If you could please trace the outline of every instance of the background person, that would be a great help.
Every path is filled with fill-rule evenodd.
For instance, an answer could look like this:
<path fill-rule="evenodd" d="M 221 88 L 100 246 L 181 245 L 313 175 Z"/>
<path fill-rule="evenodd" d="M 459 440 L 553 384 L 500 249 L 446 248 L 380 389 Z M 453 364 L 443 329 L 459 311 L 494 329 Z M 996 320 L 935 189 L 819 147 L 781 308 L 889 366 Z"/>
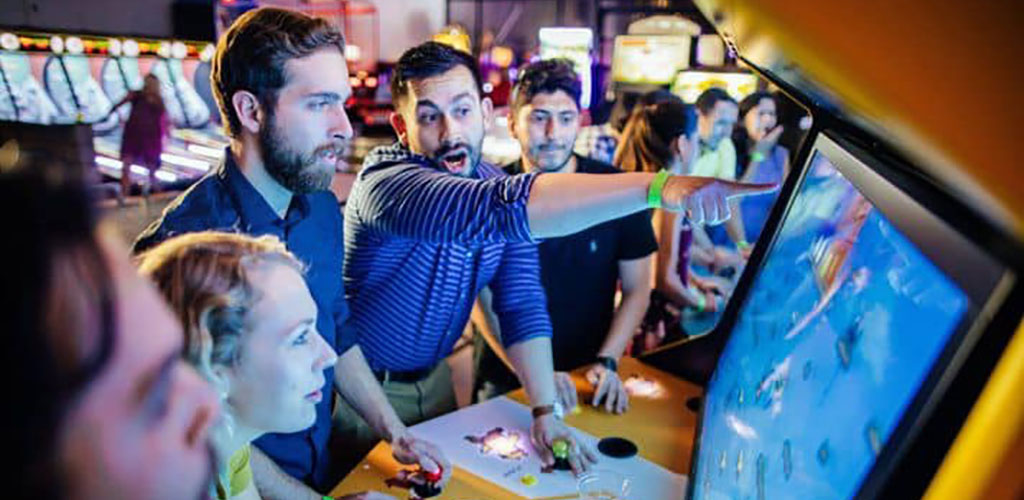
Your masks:
<path fill-rule="evenodd" d="M 587 378 L 594 382 L 593 405 L 615 413 L 626 412 L 629 397 L 617 372 L 618 363 L 649 305 L 652 258 L 657 246 L 647 212 L 638 213 L 596 225 L 572 235 L 544 240 L 538 244 L 542 282 L 553 327 L 551 342 L 555 370 L 568 371 L 587 364 Z M 524 153 L 520 160 L 505 168 L 511 175 L 527 172 L 613 174 L 622 173 L 617 168 L 573 153 L 573 145 L 579 128 L 581 83 L 568 60 L 546 60 L 533 63 L 522 70 L 514 91 L 509 116 L 510 133 L 519 141 Z M 476 341 L 475 396 L 486 400 L 518 387 L 516 376 L 503 361 L 508 355 L 499 356 L 482 337 Z M 559 390 L 572 394 L 561 402 L 570 409 L 575 405 L 575 386 L 560 377 Z M 615 297 L 621 282 L 621 302 L 616 308 Z M 498 330 L 497 320 L 487 321 Z"/>
<path fill-rule="evenodd" d="M 738 164 L 741 168 L 740 179 L 745 182 L 767 182 L 780 184 L 789 174 L 789 151 L 777 143 L 784 131 L 784 127 L 778 124 L 777 103 L 774 95 L 764 90 L 747 95 L 739 104 L 739 122 L 733 130 L 732 139 L 736 148 Z M 777 192 L 747 197 L 739 202 L 739 206 L 747 241 L 756 242 L 758 238 L 777 197 Z"/>
<path fill-rule="evenodd" d="M 128 196 L 130 188 L 130 166 L 134 164 L 140 165 L 148 170 L 148 183 L 143 189 L 144 195 L 158 190 L 155 174 L 160 167 L 164 143 L 169 134 L 170 123 L 160 89 L 160 81 L 154 74 L 146 74 L 143 87 L 140 91 L 131 91 L 120 101 L 111 108 L 110 113 L 114 113 L 120 106 L 130 103 L 131 108 L 128 120 L 124 123 L 120 154 L 122 165 L 121 180 L 122 196 Z"/>

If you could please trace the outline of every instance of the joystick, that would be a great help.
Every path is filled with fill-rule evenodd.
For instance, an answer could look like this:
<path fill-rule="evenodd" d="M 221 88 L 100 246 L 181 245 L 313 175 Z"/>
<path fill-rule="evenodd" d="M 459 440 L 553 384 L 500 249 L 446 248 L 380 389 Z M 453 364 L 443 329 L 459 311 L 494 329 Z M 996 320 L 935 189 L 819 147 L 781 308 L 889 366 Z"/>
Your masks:
<path fill-rule="evenodd" d="M 552 453 L 555 459 L 553 469 L 558 470 L 570 470 L 571 468 L 568 458 L 569 458 L 569 443 L 565 440 L 559 439 L 552 442 Z"/>
<path fill-rule="evenodd" d="M 425 480 L 425 482 L 421 484 L 415 484 L 412 489 L 417 498 L 424 499 L 435 497 L 441 493 L 441 488 L 439 484 L 442 477 L 442 469 L 439 468 L 436 472 L 431 472 L 421 471 L 422 476 Z"/>

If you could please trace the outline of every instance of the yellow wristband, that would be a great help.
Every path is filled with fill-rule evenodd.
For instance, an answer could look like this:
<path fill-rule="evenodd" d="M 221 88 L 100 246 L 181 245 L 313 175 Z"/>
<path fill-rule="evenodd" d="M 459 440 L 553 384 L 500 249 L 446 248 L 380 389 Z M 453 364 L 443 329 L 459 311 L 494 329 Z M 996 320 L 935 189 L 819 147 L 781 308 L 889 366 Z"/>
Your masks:
<path fill-rule="evenodd" d="M 662 208 L 662 191 L 669 177 L 669 172 L 666 170 L 661 170 L 656 174 L 649 187 L 647 199 L 649 209 L 650 208 Z"/>

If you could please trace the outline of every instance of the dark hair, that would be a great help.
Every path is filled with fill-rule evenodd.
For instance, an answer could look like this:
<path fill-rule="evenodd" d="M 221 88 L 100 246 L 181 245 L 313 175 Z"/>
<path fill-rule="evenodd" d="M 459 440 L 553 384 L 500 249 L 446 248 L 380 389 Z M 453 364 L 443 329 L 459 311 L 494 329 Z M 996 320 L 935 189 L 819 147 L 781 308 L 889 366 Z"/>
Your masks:
<path fill-rule="evenodd" d="M 227 135 L 235 137 L 240 133 L 241 125 L 230 99 L 237 91 L 246 90 L 255 95 L 268 114 L 274 114 L 278 91 L 288 82 L 284 64 L 289 60 L 306 57 L 325 47 L 335 47 L 344 55 L 344 36 L 334 25 L 323 19 L 311 17 L 301 13 L 277 8 L 260 8 L 245 13 L 237 19 L 218 41 L 216 52 L 211 64 L 211 79 L 212 89 L 222 115 Z"/>
<path fill-rule="evenodd" d="M 512 91 L 511 108 L 514 113 L 523 106 L 528 104 L 536 95 L 561 91 L 571 97 L 579 110 L 582 85 L 578 75 L 573 68 L 572 62 L 567 59 L 557 58 L 534 62 L 525 67 L 519 74 L 519 78 Z"/>
<path fill-rule="evenodd" d="M 615 154 L 613 163 L 621 169 L 628 172 L 656 172 L 667 167 L 674 153 L 671 148 L 671 141 L 681 136 L 690 137 L 696 132 L 696 113 L 693 106 L 685 103 L 675 95 L 669 94 L 671 97 L 661 94 L 655 103 L 637 106 L 627 123 Z"/>
<path fill-rule="evenodd" d="M 645 93 L 631 92 L 626 92 L 620 95 L 613 107 L 610 114 L 608 121 L 611 127 L 617 131 L 622 132 L 636 105 L 648 105 L 678 97 L 666 89 L 659 88 Z"/>
<path fill-rule="evenodd" d="M 2 227 L 7 237 L 0 247 L 0 260 L 5 266 L 0 284 L 0 319 L 3 323 L 5 346 L 0 375 L 9 388 L 4 392 L 7 403 L 0 419 L 6 438 L 2 449 L 7 463 L 18 463 L 21 472 L 9 475 L 5 488 L 19 498 L 65 497 L 67 486 L 59 461 L 58 444 L 63 420 L 76 401 L 109 361 L 114 347 L 114 318 L 113 285 L 105 259 L 97 241 L 91 200 L 78 182 L 56 183 L 57 176 L 40 173 L 43 168 L 22 168 L 0 175 L 0 211 L 6 214 Z M 84 341 L 97 337 L 96 343 Z"/>
<path fill-rule="evenodd" d="M 737 102 L 723 89 L 718 87 L 710 87 L 700 94 L 695 103 L 697 108 L 701 114 L 706 116 L 712 112 L 718 102 L 723 101 L 730 102 L 734 104 Z"/>
<path fill-rule="evenodd" d="M 407 97 L 409 81 L 424 79 L 442 74 L 460 65 L 470 70 L 475 82 L 478 95 L 483 96 L 482 85 L 477 61 L 469 54 L 445 44 L 433 41 L 428 41 L 405 51 L 396 64 L 391 83 L 392 100 L 396 108 Z"/>
<path fill-rule="evenodd" d="M 745 117 L 752 110 L 756 108 L 763 99 L 770 99 L 778 105 L 776 98 L 772 93 L 765 91 L 757 91 L 748 95 L 741 100 L 739 104 L 739 119 L 735 125 L 731 137 L 735 147 L 737 158 L 737 176 L 742 176 L 748 167 L 751 156 L 750 151 L 753 146 L 751 139 L 745 125 Z"/>

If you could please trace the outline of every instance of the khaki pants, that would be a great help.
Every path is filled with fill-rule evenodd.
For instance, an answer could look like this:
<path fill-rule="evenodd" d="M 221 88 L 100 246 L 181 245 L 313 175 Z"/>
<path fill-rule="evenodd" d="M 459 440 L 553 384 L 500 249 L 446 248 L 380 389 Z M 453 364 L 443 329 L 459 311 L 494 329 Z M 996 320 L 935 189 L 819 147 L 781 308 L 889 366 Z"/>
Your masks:
<path fill-rule="evenodd" d="M 454 411 L 457 407 L 451 370 L 446 361 L 441 361 L 427 377 L 417 383 L 407 383 L 390 381 L 381 384 L 390 403 L 403 423 L 410 426 L 425 420 Z M 379 442 L 380 438 L 349 404 L 339 396 L 336 401 L 333 417 L 333 426 L 331 438 L 331 450 L 334 467 L 334 476 L 339 480 L 360 462 L 370 450 Z"/>

